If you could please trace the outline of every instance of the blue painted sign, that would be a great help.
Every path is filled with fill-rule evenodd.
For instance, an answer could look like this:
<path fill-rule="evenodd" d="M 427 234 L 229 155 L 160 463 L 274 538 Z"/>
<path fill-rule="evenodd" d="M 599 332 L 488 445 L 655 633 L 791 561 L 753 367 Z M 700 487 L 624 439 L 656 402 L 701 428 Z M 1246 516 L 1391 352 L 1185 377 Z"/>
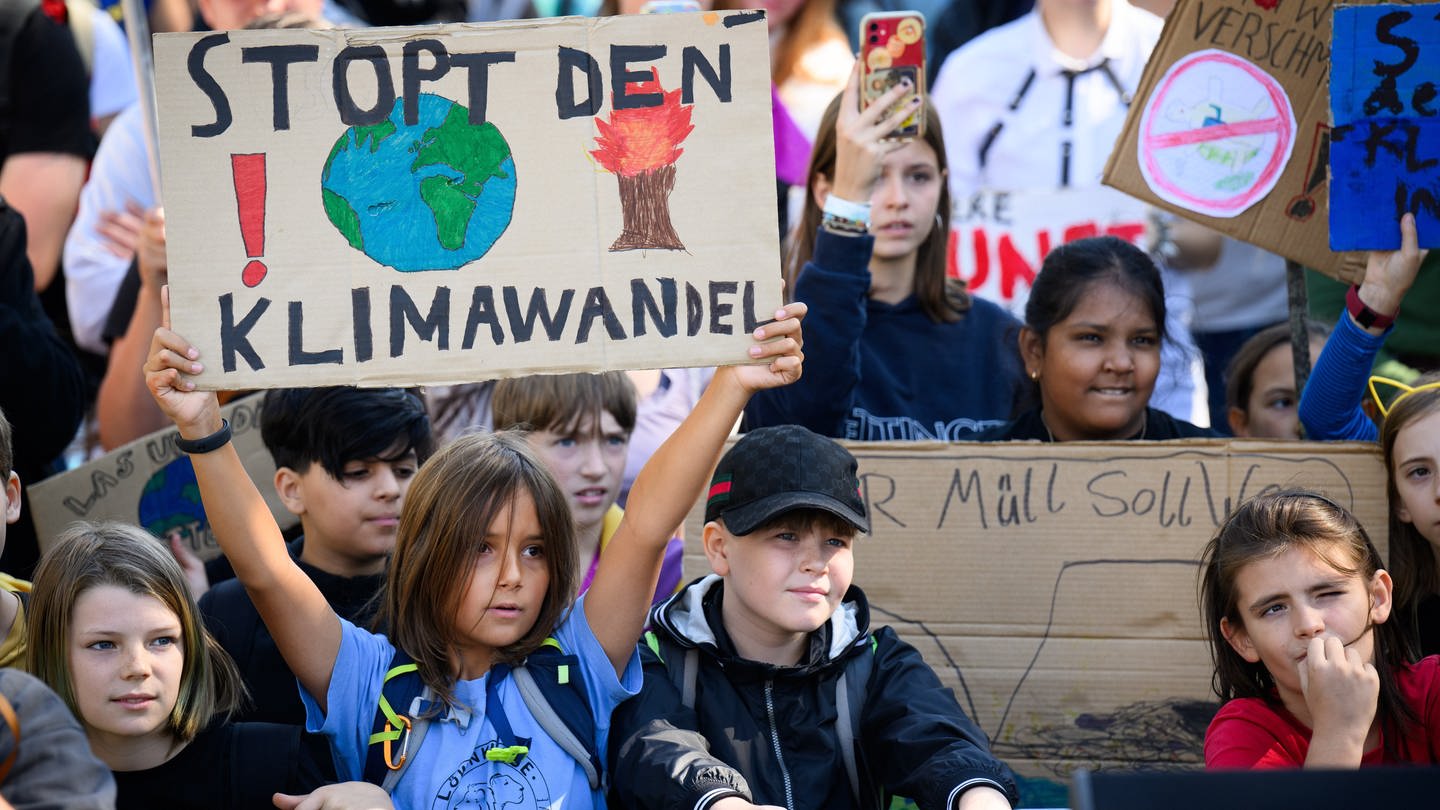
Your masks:
<path fill-rule="evenodd" d="M 1421 247 L 1440 247 L 1440 3 L 1414 5 L 1338 6 L 1334 12 L 1330 94 L 1333 128 L 1330 149 L 1330 246 L 1332 250 L 1395 250 L 1400 244 L 1399 220 L 1404 211 L 1415 214 Z"/>

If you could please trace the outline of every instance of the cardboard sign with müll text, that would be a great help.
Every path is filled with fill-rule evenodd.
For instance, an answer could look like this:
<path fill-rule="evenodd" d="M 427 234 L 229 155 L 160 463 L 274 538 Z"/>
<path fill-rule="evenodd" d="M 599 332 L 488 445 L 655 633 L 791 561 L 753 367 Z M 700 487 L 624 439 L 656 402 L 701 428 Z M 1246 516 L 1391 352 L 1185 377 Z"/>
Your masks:
<path fill-rule="evenodd" d="M 206 369 L 196 380 L 204 388 L 455 383 L 542 372 L 714 365 L 746 361 L 751 331 L 781 304 L 766 25 L 761 11 L 510 21 L 496 24 L 366 29 L 245 31 L 159 35 L 155 49 L 173 325 L 199 348 Z"/>
<path fill-rule="evenodd" d="M 1204 729 L 1219 704 L 1210 688 L 1211 664 L 1197 597 L 1200 554 L 1223 520 L 1246 498 L 1281 488 L 1301 487 L 1321 491 L 1356 514 L 1386 559 L 1386 476 L 1379 449 L 1373 442 L 1325 443 L 1209 439 L 1169 442 L 845 443 L 856 458 L 872 532 L 854 540 L 854 581 L 867 595 L 872 627 L 888 624 L 917 648 L 988 738 L 994 754 L 1024 776 L 1064 782 L 1075 768 L 1201 768 Z M 701 549 L 704 498 L 687 520 L 686 579 L 711 572 Z"/>

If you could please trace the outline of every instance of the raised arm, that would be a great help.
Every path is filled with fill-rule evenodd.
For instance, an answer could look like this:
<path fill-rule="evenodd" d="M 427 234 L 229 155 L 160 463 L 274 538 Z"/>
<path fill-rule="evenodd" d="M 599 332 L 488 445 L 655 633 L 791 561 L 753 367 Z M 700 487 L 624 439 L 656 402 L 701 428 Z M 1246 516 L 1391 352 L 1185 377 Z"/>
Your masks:
<path fill-rule="evenodd" d="M 827 436 L 843 435 L 844 421 L 852 412 L 861 381 L 861 341 L 867 325 L 867 303 L 873 281 L 869 268 L 875 240 L 869 234 L 835 233 L 821 226 L 814 236 L 813 248 L 790 291 L 794 300 L 805 303 L 815 312 L 806 329 L 813 359 L 803 380 L 793 386 L 760 392 L 746 409 L 748 429 L 784 424 L 798 424 Z M 859 109 L 859 65 L 857 61 L 841 100 L 836 124 L 836 154 L 834 167 L 811 178 L 814 194 L 868 206 L 881 173 L 884 157 L 904 144 L 886 138 L 913 110 L 907 107 L 886 117 L 885 112 L 909 91 L 903 86 L 895 87 L 864 110 Z M 822 198 L 806 204 L 825 204 Z"/>
<path fill-rule="evenodd" d="M 800 322 L 806 311 L 806 305 L 795 302 L 778 311 L 774 322 L 757 327 L 749 353 L 751 360 L 769 360 L 765 364 L 722 366 L 691 413 L 646 463 L 632 487 L 625 516 L 606 549 L 585 600 L 586 620 L 618 672 L 622 673 L 641 634 L 666 547 L 675 526 L 681 523 L 703 489 L 731 430 L 753 392 L 794 382 L 800 376 L 802 360 Z"/>
<path fill-rule="evenodd" d="M 1361 324 L 1348 311 L 1342 313 L 1335 329 L 1317 361 L 1313 372 L 1301 396 L 1299 416 L 1309 438 L 1317 440 L 1357 439 L 1374 441 L 1379 433 L 1361 406 L 1375 356 L 1392 327 L 1377 323 Z M 1398 312 L 1401 302 L 1413 283 L 1427 251 L 1420 251 L 1414 216 L 1406 213 L 1401 220 L 1402 247 L 1396 251 L 1375 251 L 1370 253 L 1364 278 L 1356 295 L 1367 309 L 1381 316 L 1392 317 Z"/>
<path fill-rule="evenodd" d="M 102 447 L 111 450 L 165 426 L 166 419 L 146 395 L 144 377 L 135 374 L 135 369 L 144 365 L 151 336 L 162 322 L 160 292 L 168 277 L 164 215 L 162 209 L 156 208 L 144 213 L 136 253 L 140 283 L 130 321 L 123 334 L 112 343 L 106 372 L 98 391 L 96 407 L 99 418 L 99 434 Z"/>
<path fill-rule="evenodd" d="M 288 666 L 323 710 L 341 636 L 340 622 L 320 591 L 289 556 L 282 535 L 264 499 L 249 476 L 231 442 L 214 450 L 190 455 L 211 529 L 269 630 Z M 220 407 L 213 392 L 198 391 L 187 375 L 203 371 L 198 350 L 169 327 L 168 288 L 162 292 L 162 326 L 155 331 L 148 360 L 144 367 L 147 386 L 161 410 L 176 424 L 182 438 L 193 441 L 215 434 L 223 428 Z"/>

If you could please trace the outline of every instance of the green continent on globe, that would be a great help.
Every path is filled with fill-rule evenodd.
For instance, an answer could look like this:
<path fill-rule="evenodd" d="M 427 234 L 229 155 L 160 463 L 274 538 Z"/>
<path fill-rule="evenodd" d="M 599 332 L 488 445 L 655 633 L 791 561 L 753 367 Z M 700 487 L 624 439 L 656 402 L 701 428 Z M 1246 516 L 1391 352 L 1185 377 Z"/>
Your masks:
<path fill-rule="evenodd" d="M 322 188 L 323 205 L 327 216 L 353 248 L 364 251 L 364 242 L 359 217 L 347 200 L 331 191 Z M 397 132 L 397 126 L 388 119 L 376 125 L 353 127 L 356 147 L 364 146 L 367 141 L 372 155 L 379 147 L 380 143 Z M 321 181 L 326 180 L 337 155 L 348 146 L 347 138 L 340 138 L 333 147 L 326 161 Z"/>
<path fill-rule="evenodd" d="M 364 251 L 364 245 L 359 218 L 350 203 L 339 195 L 327 189 L 322 189 L 322 194 L 324 209 L 329 219 L 347 240 L 351 247 Z"/>
<path fill-rule="evenodd" d="M 412 173 L 421 168 L 433 165 L 449 167 L 460 173 L 462 177 L 429 176 L 420 181 L 420 196 L 435 218 L 439 241 L 446 250 L 457 250 L 463 246 L 468 227 L 485 184 L 492 177 L 503 178 L 509 176 L 499 168 L 511 154 L 500 132 L 489 121 L 477 127 L 469 123 L 467 110 L 458 104 L 450 108 L 442 125 L 427 130 L 417 145 L 417 155 L 410 168 Z M 341 226 L 332 214 L 331 219 Z"/>

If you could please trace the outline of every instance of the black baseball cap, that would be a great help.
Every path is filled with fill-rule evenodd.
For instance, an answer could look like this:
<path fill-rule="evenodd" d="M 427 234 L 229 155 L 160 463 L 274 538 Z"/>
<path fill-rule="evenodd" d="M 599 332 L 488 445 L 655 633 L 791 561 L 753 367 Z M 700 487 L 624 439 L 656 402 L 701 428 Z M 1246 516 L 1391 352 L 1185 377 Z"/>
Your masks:
<path fill-rule="evenodd" d="M 856 460 L 844 447 L 801 426 L 786 425 L 758 429 L 745 434 L 720 460 L 707 494 L 705 521 L 724 520 L 727 529 L 736 536 L 749 534 L 776 516 L 795 509 L 812 508 L 827 512 L 866 533 L 870 526 L 864 501 L 860 496 Z"/>

